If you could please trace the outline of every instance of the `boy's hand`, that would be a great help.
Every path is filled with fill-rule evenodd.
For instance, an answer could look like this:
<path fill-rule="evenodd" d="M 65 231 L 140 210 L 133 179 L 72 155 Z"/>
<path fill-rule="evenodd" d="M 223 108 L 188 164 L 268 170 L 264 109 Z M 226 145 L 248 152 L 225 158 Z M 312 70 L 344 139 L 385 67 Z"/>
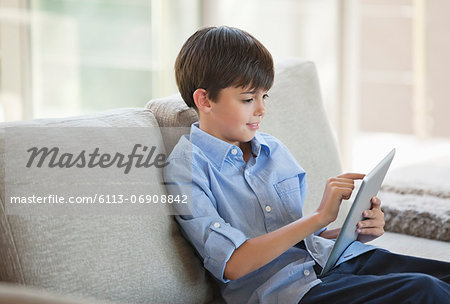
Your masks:
<path fill-rule="evenodd" d="M 351 195 L 354 188 L 354 180 L 362 179 L 366 175 L 357 173 L 346 173 L 333 178 L 329 178 L 327 181 L 323 197 L 321 202 L 316 212 L 319 216 L 321 220 L 321 224 L 325 226 L 332 222 L 336 220 L 338 213 L 340 205 L 343 199 L 349 199 Z"/>
<path fill-rule="evenodd" d="M 380 236 L 384 233 L 384 227 L 385 223 L 384 218 L 384 214 L 380 208 L 381 202 L 378 197 L 373 197 L 372 200 L 371 209 L 363 211 L 363 215 L 366 219 L 357 223 L 357 232 L 359 233 L 358 237 L 358 241 L 365 243 L 373 240 Z"/>

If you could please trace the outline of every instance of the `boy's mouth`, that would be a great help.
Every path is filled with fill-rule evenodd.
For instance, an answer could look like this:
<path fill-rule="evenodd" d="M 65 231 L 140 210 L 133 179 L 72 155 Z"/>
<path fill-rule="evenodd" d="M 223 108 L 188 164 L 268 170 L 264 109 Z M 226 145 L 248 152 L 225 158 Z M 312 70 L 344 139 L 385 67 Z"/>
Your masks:
<path fill-rule="evenodd" d="M 256 130 L 259 129 L 259 123 L 248 123 L 247 125 L 252 129 Z"/>

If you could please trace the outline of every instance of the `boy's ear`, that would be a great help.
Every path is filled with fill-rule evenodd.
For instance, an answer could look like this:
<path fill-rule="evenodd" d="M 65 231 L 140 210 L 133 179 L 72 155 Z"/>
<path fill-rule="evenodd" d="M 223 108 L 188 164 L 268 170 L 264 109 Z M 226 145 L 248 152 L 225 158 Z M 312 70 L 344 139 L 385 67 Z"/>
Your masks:
<path fill-rule="evenodd" d="M 196 106 L 197 106 L 198 110 L 202 112 L 209 112 L 211 109 L 211 101 L 208 97 L 208 94 L 206 90 L 204 89 L 198 88 L 200 89 L 195 90 L 193 94 L 193 98 Z"/>

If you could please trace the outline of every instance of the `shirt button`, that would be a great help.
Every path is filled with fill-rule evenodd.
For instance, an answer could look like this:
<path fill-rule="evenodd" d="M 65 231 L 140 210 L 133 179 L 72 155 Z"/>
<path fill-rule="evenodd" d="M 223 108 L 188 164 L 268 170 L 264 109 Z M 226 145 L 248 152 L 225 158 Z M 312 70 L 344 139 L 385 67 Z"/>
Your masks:
<path fill-rule="evenodd" d="M 267 212 L 271 212 L 272 209 L 271 208 L 268 204 L 265 208 L 265 209 Z"/>
<path fill-rule="evenodd" d="M 237 154 L 237 149 L 233 148 L 231 151 L 232 154 L 235 155 Z"/>
<path fill-rule="evenodd" d="M 310 271 L 306 269 L 307 270 L 303 270 L 305 271 L 303 272 L 305 276 L 308 276 L 310 273 Z"/>
<path fill-rule="evenodd" d="M 246 175 L 250 175 L 250 173 L 248 170 L 246 171 L 245 172 Z"/>
<path fill-rule="evenodd" d="M 219 228 L 220 227 L 220 223 L 219 222 L 215 222 L 213 226 L 216 228 Z"/>

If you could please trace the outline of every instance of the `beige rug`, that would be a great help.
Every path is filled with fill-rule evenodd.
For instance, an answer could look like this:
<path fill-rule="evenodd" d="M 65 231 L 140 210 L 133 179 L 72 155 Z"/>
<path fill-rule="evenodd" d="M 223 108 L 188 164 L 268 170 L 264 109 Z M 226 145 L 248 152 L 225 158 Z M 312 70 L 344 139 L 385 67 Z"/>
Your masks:
<path fill-rule="evenodd" d="M 385 230 L 388 231 L 402 233 L 431 239 L 435 239 L 450 242 L 450 154 L 449 156 L 420 163 L 410 166 L 390 171 L 386 177 L 385 181 L 381 190 L 378 196 L 382 199 L 382 208 L 385 214 Z"/>

